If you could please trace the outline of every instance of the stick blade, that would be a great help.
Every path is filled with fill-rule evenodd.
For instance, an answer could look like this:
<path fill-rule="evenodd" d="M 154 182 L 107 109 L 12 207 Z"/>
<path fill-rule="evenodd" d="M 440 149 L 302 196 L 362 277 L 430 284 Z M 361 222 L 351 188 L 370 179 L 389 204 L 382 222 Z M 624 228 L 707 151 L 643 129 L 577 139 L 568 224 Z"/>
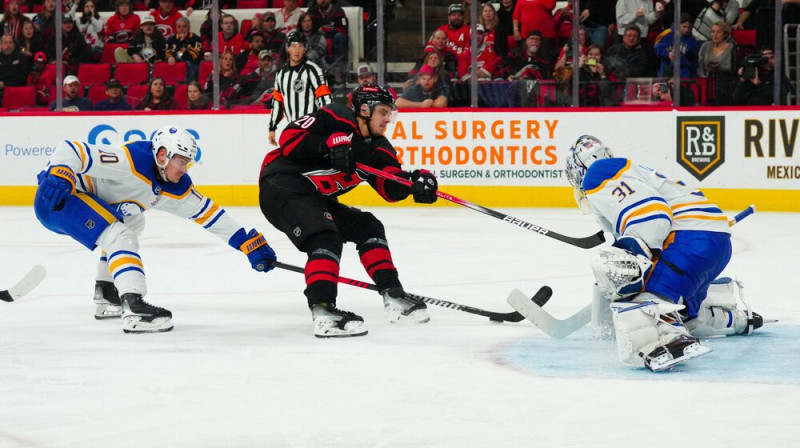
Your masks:
<path fill-rule="evenodd" d="M 0 295 L 0 299 L 9 302 L 17 300 L 30 292 L 43 281 L 46 276 L 46 269 L 41 265 L 37 264 L 16 284 L 6 291 L 2 291 Z"/>
<path fill-rule="evenodd" d="M 588 324 L 591 320 L 591 303 L 577 313 L 567 319 L 561 320 L 557 319 L 551 315 L 520 291 L 515 289 L 507 298 L 507 302 L 516 310 L 544 332 L 550 336 L 557 339 L 562 339 Z"/>

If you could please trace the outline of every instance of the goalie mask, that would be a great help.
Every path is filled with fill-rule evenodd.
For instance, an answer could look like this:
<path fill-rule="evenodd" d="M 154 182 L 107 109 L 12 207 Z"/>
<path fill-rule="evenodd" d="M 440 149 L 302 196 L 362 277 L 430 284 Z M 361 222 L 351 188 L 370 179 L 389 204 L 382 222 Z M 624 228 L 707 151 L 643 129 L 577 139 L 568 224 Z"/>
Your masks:
<path fill-rule="evenodd" d="M 583 212 L 586 212 L 585 195 L 583 188 L 583 181 L 587 170 L 596 160 L 609 158 L 613 157 L 612 151 L 603 144 L 600 140 L 593 136 L 589 135 L 582 135 L 569 150 L 566 161 L 566 174 L 568 182 L 573 186 L 576 201 Z"/>
<path fill-rule="evenodd" d="M 155 157 L 160 149 L 164 148 L 166 152 L 166 162 L 162 165 L 158 164 L 158 160 L 156 157 L 156 163 L 161 171 L 161 175 L 165 178 L 165 168 L 174 155 L 179 155 L 188 158 L 190 162 L 194 162 L 197 155 L 197 145 L 195 139 L 184 129 L 173 126 L 165 126 L 157 130 L 152 140 L 153 153 Z"/>

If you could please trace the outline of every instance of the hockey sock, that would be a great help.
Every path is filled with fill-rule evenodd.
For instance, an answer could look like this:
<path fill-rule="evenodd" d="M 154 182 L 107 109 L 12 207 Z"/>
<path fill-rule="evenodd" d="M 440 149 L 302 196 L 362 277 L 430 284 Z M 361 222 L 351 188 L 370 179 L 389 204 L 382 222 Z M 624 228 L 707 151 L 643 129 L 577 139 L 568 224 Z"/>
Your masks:
<path fill-rule="evenodd" d="M 103 249 L 107 255 L 108 268 L 120 296 L 126 293 L 133 293 L 145 296 L 147 292 L 143 263 L 138 253 L 139 248 L 137 235 L 123 223 L 116 222 L 103 231 L 96 243 Z"/>
<path fill-rule="evenodd" d="M 308 260 L 305 266 L 306 289 L 304 292 L 308 300 L 309 308 L 322 303 L 328 303 L 335 306 L 338 289 L 339 266 L 343 243 L 337 234 L 330 232 L 326 232 L 312 237 L 306 246 L 306 250 L 308 254 Z"/>
<path fill-rule="evenodd" d="M 103 251 L 97 263 L 96 281 L 104 281 L 113 282 L 109 268 L 107 254 Z"/>
<path fill-rule="evenodd" d="M 397 271 L 393 263 L 387 241 L 383 238 L 371 238 L 362 243 L 358 244 L 358 249 L 361 262 L 368 274 L 374 281 L 380 291 L 395 287 L 401 287 Z"/>

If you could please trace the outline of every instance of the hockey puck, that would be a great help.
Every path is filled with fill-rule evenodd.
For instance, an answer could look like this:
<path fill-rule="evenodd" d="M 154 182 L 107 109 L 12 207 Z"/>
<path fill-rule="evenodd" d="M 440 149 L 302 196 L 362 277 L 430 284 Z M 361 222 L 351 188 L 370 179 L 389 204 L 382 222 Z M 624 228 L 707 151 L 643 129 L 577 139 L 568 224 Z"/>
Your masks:
<path fill-rule="evenodd" d="M 536 304 L 541 307 L 547 303 L 551 297 L 553 292 L 551 288 L 545 285 L 540 288 L 538 292 L 530 299 Z"/>

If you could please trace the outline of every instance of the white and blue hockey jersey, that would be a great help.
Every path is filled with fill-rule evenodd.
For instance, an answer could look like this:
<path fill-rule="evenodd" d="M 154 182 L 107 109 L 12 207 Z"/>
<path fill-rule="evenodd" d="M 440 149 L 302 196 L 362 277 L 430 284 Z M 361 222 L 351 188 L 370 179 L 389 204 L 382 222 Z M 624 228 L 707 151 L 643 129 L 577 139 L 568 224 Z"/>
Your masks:
<path fill-rule="evenodd" d="M 651 248 L 660 249 L 671 232 L 676 231 L 691 230 L 730 233 L 727 216 L 698 190 L 687 187 L 683 182 L 671 180 L 651 169 L 638 165 L 633 165 L 628 158 L 599 159 L 589 167 L 584 177 L 583 188 L 589 203 L 598 221 L 605 231 L 612 233 L 618 238 L 623 235 L 639 237 Z"/>
<path fill-rule="evenodd" d="M 189 175 L 184 175 L 178 183 L 162 181 L 158 174 L 150 141 L 133 141 L 114 146 L 98 146 L 76 141 L 63 141 L 55 150 L 45 171 L 51 166 L 64 166 L 70 168 L 75 175 L 75 191 L 90 193 L 106 202 L 124 219 L 138 215 L 151 208 L 159 209 L 195 222 L 227 242 L 242 227 L 226 215 L 224 209 L 196 191 Z M 110 214 L 100 206 L 92 206 L 97 213 L 104 216 Z"/>

